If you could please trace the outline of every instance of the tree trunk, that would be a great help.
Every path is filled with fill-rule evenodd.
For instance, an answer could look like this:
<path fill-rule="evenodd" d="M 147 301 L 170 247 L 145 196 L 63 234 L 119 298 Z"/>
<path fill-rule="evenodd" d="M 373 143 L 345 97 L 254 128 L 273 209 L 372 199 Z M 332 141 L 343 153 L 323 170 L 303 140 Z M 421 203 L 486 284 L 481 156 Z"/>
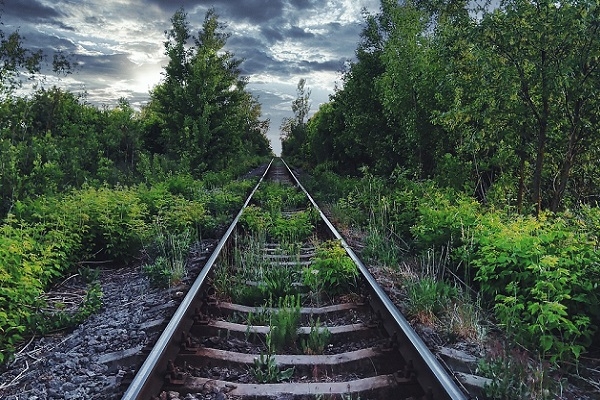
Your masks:
<path fill-rule="evenodd" d="M 532 200 L 536 207 L 536 216 L 539 216 L 541 210 L 542 196 L 541 189 L 543 165 L 544 165 L 545 149 L 547 130 L 547 122 L 544 121 L 539 127 L 538 134 L 537 153 L 533 181 Z"/>
<path fill-rule="evenodd" d="M 541 94 L 542 108 L 538 121 L 538 132 L 537 151 L 533 182 L 532 199 L 536 207 L 536 216 L 540 215 L 542 204 L 542 195 L 541 191 L 542 181 L 542 174 L 544 165 L 545 149 L 547 138 L 547 132 L 549 120 L 549 100 L 550 96 L 549 91 L 549 80 L 547 74 L 547 58 L 546 51 L 541 50 L 540 57 L 541 82 L 542 88 Z"/>
<path fill-rule="evenodd" d="M 570 175 L 570 173 L 573 163 L 572 158 L 573 158 L 572 154 L 568 154 L 563 161 L 561 169 L 558 187 L 555 191 L 552 201 L 551 206 L 551 211 L 555 212 L 558 211 L 563 199 L 566 189 Z"/>
<path fill-rule="evenodd" d="M 522 213 L 524 197 L 525 187 L 525 173 L 526 155 L 525 151 L 521 151 L 519 155 L 520 160 L 519 163 L 519 181 L 518 185 L 517 204 L 517 210 L 520 215 Z"/>

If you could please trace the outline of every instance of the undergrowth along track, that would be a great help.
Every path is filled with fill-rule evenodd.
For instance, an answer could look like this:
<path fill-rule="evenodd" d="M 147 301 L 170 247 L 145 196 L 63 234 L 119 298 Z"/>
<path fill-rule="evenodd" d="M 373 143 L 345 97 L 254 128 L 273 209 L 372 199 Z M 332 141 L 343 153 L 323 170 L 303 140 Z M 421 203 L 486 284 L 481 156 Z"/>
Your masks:
<path fill-rule="evenodd" d="M 146 399 L 179 395 L 197 399 L 257 398 L 463 399 L 467 398 L 437 361 L 357 257 L 281 159 L 271 163 L 218 245 L 124 395 L 123 399 Z"/>

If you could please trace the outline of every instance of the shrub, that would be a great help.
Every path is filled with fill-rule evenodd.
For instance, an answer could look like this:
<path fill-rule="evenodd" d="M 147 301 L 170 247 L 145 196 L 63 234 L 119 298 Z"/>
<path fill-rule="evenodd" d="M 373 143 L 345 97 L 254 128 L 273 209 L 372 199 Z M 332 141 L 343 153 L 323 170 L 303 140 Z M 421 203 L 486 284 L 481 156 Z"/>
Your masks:
<path fill-rule="evenodd" d="M 112 259 L 118 262 L 125 262 L 131 260 L 140 250 L 144 239 L 148 231 L 146 220 L 148 219 L 147 209 L 138 197 L 134 189 L 123 188 L 111 189 L 104 187 L 99 189 L 89 188 L 74 191 L 61 200 L 59 214 L 53 218 L 67 218 L 80 235 L 82 248 L 86 250 L 86 254 L 82 254 L 81 260 L 92 257 L 102 259 Z"/>
<path fill-rule="evenodd" d="M 408 280 L 406 285 L 407 293 L 407 309 L 409 315 L 422 324 L 433 325 L 439 319 L 447 304 L 451 302 L 458 294 L 457 290 L 443 281 L 437 281 L 434 277 L 424 276 L 423 278 Z"/>
<path fill-rule="evenodd" d="M 410 228 L 418 249 L 439 248 L 443 246 L 456 247 L 460 245 L 464 230 L 474 226 L 481 212 L 479 204 L 472 198 L 450 191 L 433 190 L 426 193 L 419 205 L 419 215 L 415 224 Z"/>
<path fill-rule="evenodd" d="M 52 230 L 42 225 L 31 226 L 10 216 L 0 228 L 0 285 L 2 289 L 0 296 L 0 363 L 8 360 L 12 354 L 15 344 L 20 340 L 30 323 L 30 317 L 41 304 L 39 297 L 45 287 L 54 279 L 62 275 L 69 266 L 68 261 L 75 246 L 74 237 L 57 230 Z"/>
<path fill-rule="evenodd" d="M 331 337 L 331 333 L 327 327 L 323 327 L 319 318 L 315 321 L 311 320 L 310 325 L 311 329 L 309 334 L 307 338 L 301 340 L 301 346 L 304 354 L 311 355 L 317 355 L 322 354 L 328 345 L 330 341 Z"/>
<path fill-rule="evenodd" d="M 11 355 L 17 342 L 22 339 L 22 335 L 26 329 L 27 321 L 42 289 L 41 282 L 38 277 L 45 266 L 32 254 L 34 247 L 34 241 L 27 227 L 22 226 L 21 229 L 16 229 L 6 223 L 2 228 L 2 235 L 0 235 L 0 284 L 2 288 L 0 295 L 0 363 L 6 361 Z"/>
<path fill-rule="evenodd" d="M 358 274 L 358 269 L 350 257 L 349 257 L 339 241 L 332 240 L 321 243 L 317 248 L 316 254 L 310 266 L 303 269 L 303 280 L 306 285 L 312 288 L 319 288 L 331 294 L 338 294 L 346 291 L 355 285 Z M 317 286 L 316 282 L 320 282 Z"/>
<path fill-rule="evenodd" d="M 475 279 L 479 282 L 482 293 L 494 302 L 494 308 L 497 318 L 518 341 L 539 351 L 542 356 L 553 361 L 578 358 L 589 343 L 598 326 L 591 321 L 600 304 L 598 293 L 599 266 L 600 259 L 593 242 L 586 234 L 574 232 L 563 218 L 552 215 L 541 215 L 538 219 L 531 217 L 518 217 L 504 222 L 495 215 L 489 214 L 478 226 L 470 244 L 462 249 L 461 255 L 476 271 Z M 514 324 L 515 319 L 521 323 Z"/>
<path fill-rule="evenodd" d="M 241 207 L 245 199 L 244 195 L 245 193 L 240 194 L 235 192 L 230 189 L 213 189 L 215 190 L 205 192 L 203 196 L 205 199 L 205 206 L 212 216 L 221 221 L 231 218 Z"/>
<path fill-rule="evenodd" d="M 308 201 L 304 193 L 294 186 L 275 182 L 263 182 L 260 188 L 253 197 L 255 204 L 266 210 L 273 216 L 279 215 L 283 210 L 292 210 L 298 208 L 303 208 L 307 206 Z"/>
<path fill-rule="evenodd" d="M 268 231 L 269 235 L 277 241 L 281 243 L 283 242 L 287 243 L 302 242 L 307 240 L 312 235 L 317 217 L 316 211 L 312 208 L 308 210 L 294 213 L 289 216 L 279 216 L 274 219 L 272 224 Z"/>
<path fill-rule="evenodd" d="M 254 205 L 249 205 L 244 211 L 240 218 L 240 224 L 246 231 L 250 233 L 261 234 L 261 233 L 266 234 L 267 229 L 269 228 L 272 223 L 272 218 L 269 214 L 259 207 Z"/>
<path fill-rule="evenodd" d="M 552 389 L 559 384 L 549 375 L 549 365 L 531 359 L 529 354 L 522 349 L 514 348 L 507 343 L 493 343 L 488 354 L 479 362 L 478 373 L 490 379 L 491 383 L 484 387 L 485 397 L 490 399 L 517 400 L 522 399 L 541 400 L 554 398 Z"/>

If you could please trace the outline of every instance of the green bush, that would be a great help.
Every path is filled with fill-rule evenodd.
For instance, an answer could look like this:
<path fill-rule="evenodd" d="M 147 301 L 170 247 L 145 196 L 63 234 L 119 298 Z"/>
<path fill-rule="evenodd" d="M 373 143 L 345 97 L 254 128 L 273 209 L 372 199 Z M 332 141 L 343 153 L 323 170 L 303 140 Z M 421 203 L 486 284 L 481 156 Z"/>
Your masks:
<path fill-rule="evenodd" d="M 293 210 L 293 209 L 306 207 L 308 202 L 304 193 L 294 186 L 275 182 L 263 182 L 258 190 L 253 197 L 255 204 L 268 211 L 271 215 L 275 216 L 286 210 Z"/>
<path fill-rule="evenodd" d="M 93 258 L 101 260 L 112 260 L 118 263 L 129 261 L 137 254 L 148 231 L 146 222 L 148 218 L 147 208 L 140 200 L 135 189 L 123 188 L 112 189 L 105 187 L 98 189 L 89 187 L 83 189 L 75 190 L 61 197 L 42 197 L 22 203 L 15 208 L 15 215 L 21 220 L 37 226 L 46 233 L 58 240 L 57 235 L 69 236 L 67 252 L 71 261 L 87 260 Z"/>
<path fill-rule="evenodd" d="M 281 243 L 283 242 L 287 243 L 302 242 L 307 240 L 312 235 L 318 215 L 314 209 L 312 208 L 307 210 L 294 213 L 288 216 L 279 216 L 273 219 L 272 225 L 268 231 L 269 236 Z"/>
<path fill-rule="evenodd" d="M 488 353 L 485 358 L 479 361 L 477 373 L 492 380 L 484 386 L 484 393 L 487 399 L 510 400 L 519 400 L 523 399 L 538 400 L 554 399 L 557 387 L 563 383 L 555 380 L 556 377 L 550 374 L 550 366 L 540 360 L 533 360 L 527 352 L 519 348 L 512 348 L 509 343 L 492 342 Z"/>
<path fill-rule="evenodd" d="M 16 343 L 21 340 L 27 324 L 27 320 L 32 310 L 42 289 L 41 281 L 38 277 L 44 269 L 44 263 L 39 261 L 32 253 L 35 245 L 28 228 L 23 226 L 19 230 L 5 224 L 2 228 L 2 235 L 0 235 L 0 285 L 3 289 L 0 293 L 0 363 L 6 361 L 13 351 Z"/>
<path fill-rule="evenodd" d="M 229 188 L 224 188 L 214 189 L 205 193 L 203 197 L 205 197 L 205 205 L 210 214 L 219 220 L 230 219 L 233 215 L 239 211 L 245 199 L 245 193 L 235 193 L 237 192 L 236 188 L 231 187 Z"/>
<path fill-rule="evenodd" d="M 588 345 L 599 324 L 597 317 L 600 300 L 598 292 L 598 281 L 600 277 L 600 256 L 596 250 L 597 243 L 584 233 L 576 232 L 564 218 L 552 215 L 542 215 L 538 218 L 530 217 L 519 217 L 504 221 L 494 214 L 488 214 L 477 227 L 469 245 L 462 247 L 461 255 L 476 271 L 475 279 L 479 282 L 482 293 L 494 302 L 495 313 L 501 324 L 520 342 L 535 349 L 545 358 L 555 361 L 578 358 Z"/>
<path fill-rule="evenodd" d="M 213 217 L 208 214 L 202 201 L 191 201 L 179 196 L 172 196 L 162 203 L 156 219 L 168 230 L 175 233 L 182 232 L 189 230 L 194 231 L 198 237 L 207 236 L 214 232 L 216 223 Z"/>
<path fill-rule="evenodd" d="M 415 224 L 410 228 L 418 249 L 423 250 L 431 248 L 439 248 L 443 246 L 455 247 L 460 245 L 463 237 L 463 232 L 476 224 L 478 217 L 481 213 L 481 207 L 473 198 L 451 191 L 432 190 L 425 193 L 419 205 L 419 215 Z"/>
<path fill-rule="evenodd" d="M 180 196 L 188 200 L 192 200 L 196 198 L 199 191 L 203 189 L 203 185 L 201 181 L 196 180 L 189 174 L 179 174 L 170 176 L 163 182 L 160 185 L 165 187 L 167 191 L 171 194 L 175 196 Z"/>
<path fill-rule="evenodd" d="M 32 316 L 40 306 L 37 299 L 50 283 L 62 277 L 80 261 L 94 258 L 98 260 L 113 260 L 116 264 L 127 262 L 138 256 L 142 245 L 154 242 L 158 250 L 158 243 L 180 242 L 181 235 L 185 236 L 186 248 L 177 250 L 179 255 L 175 258 L 173 249 L 164 247 L 160 255 L 167 261 L 162 265 L 160 260 L 148 267 L 150 274 L 160 280 L 161 274 L 168 273 L 170 282 L 185 272 L 183 266 L 189 245 L 193 238 L 190 232 L 206 235 L 213 231 L 216 224 L 215 218 L 208 213 L 205 206 L 206 198 L 188 200 L 185 196 L 206 192 L 197 182 L 192 185 L 198 189 L 187 193 L 188 186 L 192 184 L 186 176 L 172 178 L 171 183 L 158 184 L 149 188 L 145 184 L 132 188 L 84 187 L 56 197 L 42 196 L 14 204 L 11 213 L 1 226 L 0 253 L 0 362 L 7 360 L 14 350 L 14 346 L 34 320 Z M 241 182 L 235 185 L 228 185 L 236 194 L 222 210 L 223 214 L 233 208 L 235 202 L 242 202 L 239 193 L 249 189 L 249 182 Z M 168 240 L 158 241 L 156 233 L 151 227 L 159 225 L 170 234 L 165 236 Z M 66 315 L 57 315 L 58 324 L 65 322 Z M 227 196 L 227 190 L 219 196 Z"/>
<path fill-rule="evenodd" d="M 270 214 L 266 212 L 261 208 L 257 206 L 253 205 L 249 205 L 242 214 L 240 218 L 240 223 L 241 227 L 249 233 L 258 234 L 266 234 L 267 230 L 272 224 L 272 218 Z"/>
<path fill-rule="evenodd" d="M 406 284 L 407 294 L 407 307 L 408 315 L 423 324 L 434 325 L 437 319 L 441 319 L 440 317 L 445 308 L 458 294 L 457 290 L 443 281 L 439 281 L 432 277 L 425 276 L 418 279 L 408 280 Z"/>
<path fill-rule="evenodd" d="M 318 248 L 310 266 L 303 269 L 303 283 L 313 290 L 321 290 L 330 294 L 335 294 L 342 293 L 353 287 L 356 283 L 356 279 L 358 275 L 358 269 L 339 241 L 332 240 L 321 243 Z"/>
<path fill-rule="evenodd" d="M 148 230 L 148 226 L 146 222 L 148 218 L 147 210 L 134 189 L 124 188 L 111 189 L 107 187 L 98 189 L 88 188 L 75 191 L 65 197 L 62 206 L 63 210 L 75 219 L 74 223 L 80 227 L 82 245 L 88 252 L 87 256 L 103 259 L 112 259 L 118 262 L 125 262 L 130 260 L 138 254 Z"/>
<path fill-rule="evenodd" d="M 56 229 L 46 229 L 41 225 L 32 226 L 9 215 L 6 221 L 0 228 L 0 295 L 0 363 L 8 360 L 14 350 L 15 344 L 21 339 L 29 324 L 31 316 L 41 304 L 39 297 L 47 285 L 53 280 L 62 275 L 69 266 L 70 253 L 76 248 L 73 236 Z"/>

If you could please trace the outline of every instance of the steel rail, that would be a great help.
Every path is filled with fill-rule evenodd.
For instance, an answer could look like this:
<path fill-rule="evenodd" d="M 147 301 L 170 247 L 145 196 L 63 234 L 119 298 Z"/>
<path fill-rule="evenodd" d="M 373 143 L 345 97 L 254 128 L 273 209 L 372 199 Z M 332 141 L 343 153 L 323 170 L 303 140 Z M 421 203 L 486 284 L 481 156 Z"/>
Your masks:
<path fill-rule="evenodd" d="M 290 173 L 298 187 L 303 191 L 333 234 L 339 240 L 346 251 L 359 268 L 362 274 L 368 282 L 371 289 L 380 300 L 383 306 L 401 329 L 403 334 L 412 347 L 412 356 L 416 357 L 420 356 L 425 367 L 417 370 L 419 374 L 428 371 L 433 377 L 433 381 L 438 383 L 437 387 L 433 386 L 428 388 L 424 387 L 424 390 L 430 389 L 434 399 L 445 398 L 456 400 L 465 400 L 470 399 L 459 388 L 443 367 L 393 303 L 388 296 L 345 240 L 320 209 L 315 201 L 282 158 L 283 163 Z M 419 363 L 419 358 L 414 358 L 412 363 Z M 420 376 L 417 374 L 417 379 L 421 382 Z M 426 381 L 431 382 L 431 379 Z"/>
<path fill-rule="evenodd" d="M 229 239 L 239 220 L 241 215 L 269 171 L 274 159 L 272 159 L 268 166 L 249 196 L 224 235 L 219 242 L 185 297 L 182 301 L 165 329 L 157 341 L 143 364 L 138 371 L 122 398 L 122 400 L 130 400 L 141 399 L 147 389 L 150 377 L 158 364 L 163 364 L 168 360 L 162 360 L 169 346 L 171 345 L 177 331 L 181 326 L 186 315 L 191 312 L 190 308 L 193 303 L 212 267 L 220 254 L 221 251 Z"/>

